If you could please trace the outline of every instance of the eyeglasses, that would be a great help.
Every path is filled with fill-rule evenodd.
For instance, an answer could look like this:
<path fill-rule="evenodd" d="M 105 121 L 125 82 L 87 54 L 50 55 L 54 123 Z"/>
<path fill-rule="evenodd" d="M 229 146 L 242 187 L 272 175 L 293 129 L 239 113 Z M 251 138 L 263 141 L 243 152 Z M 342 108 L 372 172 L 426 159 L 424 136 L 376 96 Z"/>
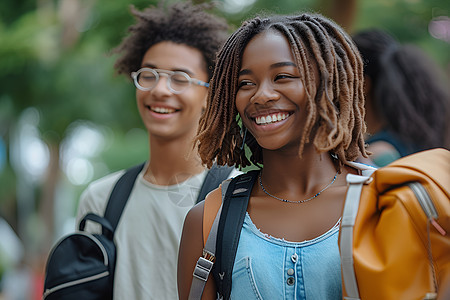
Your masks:
<path fill-rule="evenodd" d="M 142 68 L 137 71 L 131 73 L 131 77 L 133 78 L 135 86 L 139 89 L 143 91 L 148 91 L 154 88 L 157 84 L 161 76 L 168 76 L 167 86 L 170 91 L 175 94 L 179 94 L 183 92 L 192 84 L 198 85 L 200 86 L 209 87 L 209 83 L 204 82 L 198 79 L 192 78 L 184 72 L 178 71 L 173 71 L 158 69 L 146 68 Z"/>

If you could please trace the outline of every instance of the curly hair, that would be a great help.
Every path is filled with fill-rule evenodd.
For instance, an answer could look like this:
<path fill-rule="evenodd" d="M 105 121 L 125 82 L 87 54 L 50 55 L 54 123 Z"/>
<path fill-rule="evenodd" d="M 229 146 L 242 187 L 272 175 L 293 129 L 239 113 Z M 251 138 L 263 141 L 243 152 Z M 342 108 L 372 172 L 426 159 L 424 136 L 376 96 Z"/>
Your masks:
<path fill-rule="evenodd" d="M 360 51 L 365 63 L 364 72 L 372 80 L 372 89 L 371 93 L 374 104 L 375 113 L 386 125 L 386 129 L 391 131 L 402 141 L 416 151 L 424 150 L 437 147 L 449 147 L 449 113 L 450 98 L 449 91 L 442 80 L 444 76 L 435 63 L 419 48 L 413 45 L 401 44 L 392 36 L 383 30 L 375 29 L 367 29 L 356 34 L 352 37 Z"/>
<path fill-rule="evenodd" d="M 114 66 L 119 74 L 129 74 L 134 71 L 136 71 L 141 67 L 142 59 L 149 48 L 159 42 L 168 41 L 189 46 L 200 50 L 206 63 L 207 73 L 210 80 L 214 69 L 216 54 L 225 41 L 228 36 L 228 26 L 225 20 L 206 12 L 206 10 L 214 7 L 207 3 L 195 5 L 190 2 L 179 2 L 164 8 L 164 3 L 162 0 L 157 7 L 151 6 L 139 12 L 134 6 L 131 6 L 131 12 L 136 19 L 136 23 L 128 28 L 129 35 L 123 39 L 120 45 L 113 50 L 113 53 L 118 53 L 122 54 L 117 60 Z"/>
<path fill-rule="evenodd" d="M 334 22 L 318 14 L 305 13 L 300 15 L 287 16 L 257 17 L 245 22 L 227 41 L 219 53 L 208 96 L 207 108 L 201 119 L 198 134 L 196 139 L 200 156 L 204 164 L 210 166 L 216 160 L 219 165 L 237 165 L 243 167 L 253 164 L 258 165 L 263 163 L 262 150 L 249 132 L 244 142 L 252 152 L 249 161 L 242 146 L 243 142 L 235 100 L 238 84 L 238 73 L 240 69 L 243 51 L 250 40 L 258 34 L 268 30 L 275 30 L 287 38 L 307 94 L 307 118 L 299 148 L 299 157 L 301 157 L 306 143 L 312 143 L 319 153 L 328 152 L 335 154 L 341 163 L 354 160 L 361 154 L 366 157 L 364 138 L 365 129 L 364 116 L 363 64 L 358 51 L 350 37 Z M 316 83 L 314 69 L 318 70 L 320 81 Z"/>

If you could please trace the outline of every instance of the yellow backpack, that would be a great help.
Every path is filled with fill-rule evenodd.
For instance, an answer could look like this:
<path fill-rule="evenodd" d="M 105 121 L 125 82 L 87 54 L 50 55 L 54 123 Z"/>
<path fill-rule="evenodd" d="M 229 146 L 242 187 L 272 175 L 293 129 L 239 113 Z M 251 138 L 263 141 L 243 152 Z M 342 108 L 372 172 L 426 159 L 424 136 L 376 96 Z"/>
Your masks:
<path fill-rule="evenodd" d="M 437 294 L 450 292 L 450 151 L 443 149 L 433 149 L 414 154 L 398 160 L 385 167 L 379 168 L 369 177 L 350 175 L 347 178 L 349 185 L 342 218 L 339 242 L 341 257 L 344 299 L 385 300 L 396 299 L 437 299 Z"/>

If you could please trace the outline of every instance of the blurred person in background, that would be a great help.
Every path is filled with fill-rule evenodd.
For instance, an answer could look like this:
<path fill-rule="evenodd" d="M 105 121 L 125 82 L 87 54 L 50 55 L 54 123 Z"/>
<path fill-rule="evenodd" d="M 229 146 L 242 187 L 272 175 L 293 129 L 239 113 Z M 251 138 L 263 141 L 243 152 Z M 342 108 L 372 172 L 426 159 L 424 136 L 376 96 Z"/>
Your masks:
<path fill-rule="evenodd" d="M 422 51 L 417 46 L 400 44 L 393 36 L 379 29 L 369 29 L 355 33 L 353 38 L 363 58 L 365 78 L 366 114 L 368 151 L 374 153 L 370 156 L 374 164 L 380 167 L 386 165 L 399 158 L 423 150 L 439 147 L 449 148 L 450 138 L 449 122 L 450 118 L 449 107 L 450 100 L 448 86 L 444 80 L 445 75 L 433 61 Z"/>
<path fill-rule="evenodd" d="M 118 252 L 114 282 L 114 299 L 177 299 L 177 284 L 176 277 L 178 248 L 184 219 L 189 209 L 194 205 L 207 172 L 192 144 L 197 131 L 199 120 L 205 108 L 209 81 L 213 72 L 216 53 L 228 35 L 228 27 L 225 21 L 205 11 L 212 6 L 205 4 L 195 5 L 190 2 L 176 3 L 165 8 L 162 1 L 158 6 L 139 11 L 132 7 L 132 13 L 138 21 L 128 29 L 129 34 L 113 52 L 120 54 L 115 66 L 117 72 L 133 79 L 136 86 L 137 106 L 142 120 L 148 132 L 150 152 L 147 163 L 136 181 L 120 220 L 114 236 Z M 123 171 L 108 175 L 90 184 L 81 196 L 77 217 L 77 224 L 89 211 L 103 216 L 110 192 Z M 238 171 L 234 169 L 229 176 L 237 175 Z M 92 225 L 88 230 L 93 231 Z"/>

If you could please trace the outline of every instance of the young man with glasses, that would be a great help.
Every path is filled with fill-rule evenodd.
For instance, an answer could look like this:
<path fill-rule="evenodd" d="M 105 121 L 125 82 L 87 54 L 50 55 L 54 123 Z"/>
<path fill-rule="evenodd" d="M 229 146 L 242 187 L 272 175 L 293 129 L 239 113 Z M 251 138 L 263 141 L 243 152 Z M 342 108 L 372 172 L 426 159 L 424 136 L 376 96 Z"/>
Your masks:
<path fill-rule="evenodd" d="M 120 56 L 115 65 L 117 72 L 131 77 L 136 87 L 137 108 L 148 132 L 150 153 L 147 163 L 137 178 L 116 230 L 115 240 L 118 253 L 114 279 L 114 299 L 177 299 L 177 264 L 178 248 L 184 219 L 188 211 L 194 204 L 207 173 L 198 156 L 196 148 L 192 143 L 197 133 L 198 123 L 205 108 L 209 81 L 213 74 L 215 55 L 228 35 L 225 21 L 203 11 L 207 6 L 182 2 L 167 7 L 151 7 L 141 11 L 131 9 L 138 22 L 129 28 L 129 34 L 115 50 Z M 123 171 L 106 176 L 92 183 L 82 195 L 77 216 L 78 222 L 88 211 L 103 215 L 111 190 Z M 236 176 L 238 171 L 234 169 L 229 176 Z M 90 231 L 95 230 L 91 224 Z"/>

